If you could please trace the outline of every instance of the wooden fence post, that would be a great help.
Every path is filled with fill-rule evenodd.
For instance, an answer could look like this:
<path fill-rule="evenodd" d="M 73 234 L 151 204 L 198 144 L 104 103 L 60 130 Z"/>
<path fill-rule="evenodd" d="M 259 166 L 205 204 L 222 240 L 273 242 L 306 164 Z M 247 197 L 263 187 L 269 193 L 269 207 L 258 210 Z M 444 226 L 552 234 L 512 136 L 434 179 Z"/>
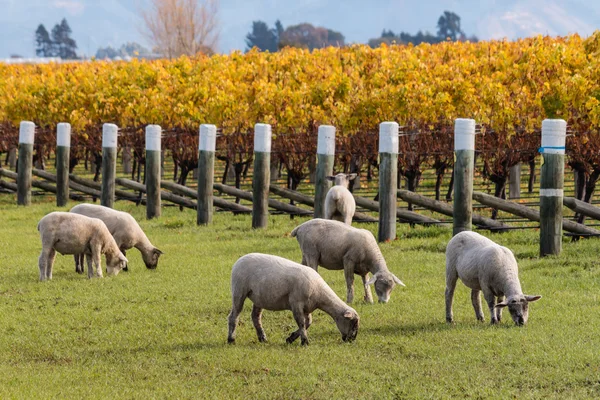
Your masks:
<path fill-rule="evenodd" d="M 214 173 L 214 164 L 216 144 L 216 126 L 208 124 L 201 124 L 199 132 L 198 186 L 197 211 L 197 225 L 206 225 L 212 223 L 213 213 L 213 195 Z"/>
<path fill-rule="evenodd" d="M 160 217 L 161 213 L 161 196 L 160 191 L 161 169 L 161 136 L 162 130 L 159 125 L 149 125 L 146 127 L 145 138 L 146 142 L 145 167 L 146 199 L 146 216 L 148 220 L 156 217 Z"/>
<path fill-rule="evenodd" d="M 14 170 L 15 170 L 17 163 L 17 148 L 10 148 L 8 157 L 8 161 L 9 169 Z"/>
<path fill-rule="evenodd" d="M 379 203 L 380 207 L 379 216 L 378 241 L 382 242 L 396 239 L 397 186 L 398 140 L 399 126 L 397 122 L 382 122 L 379 128 Z"/>
<path fill-rule="evenodd" d="M 69 173 L 70 153 L 71 131 L 71 125 L 68 123 L 59 123 L 57 126 L 57 137 L 56 160 L 57 188 L 56 203 L 58 207 L 66 206 L 69 198 Z"/>
<path fill-rule="evenodd" d="M 17 204 L 27 206 L 31 204 L 32 169 L 33 159 L 33 148 L 35 132 L 35 123 L 28 121 L 21 121 L 20 125 L 19 140 L 18 163 L 17 196 Z"/>
<path fill-rule="evenodd" d="M 118 127 L 114 124 L 104 123 L 103 127 L 102 146 L 102 172 L 101 205 L 112 208 L 114 204 L 115 183 L 116 171 L 117 141 Z"/>
<path fill-rule="evenodd" d="M 253 190 L 252 205 L 252 228 L 266 228 L 268 224 L 268 199 L 270 179 L 271 126 L 268 124 L 255 124 L 254 135 L 254 162 L 253 181 L 252 186 Z"/>
<path fill-rule="evenodd" d="M 566 121 L 559 119 L 547 119 L 542 122 L 542 141 L 540 151 L 542 155 L 541 177 L 540 184 L 540 256 L 559 255 L 562 249 L 562 217 L 564 177 L 564 162 L 566 131 Z"/>
<path fill-rule="evenodd" d="M 328 125 L 321 125 L 318 129 L 317 163 L 315 189 L 314 218 L 323 218 L 324 214 L 325 199 L 328 191 L 331 187 L 331 182 L 327 178 L 328 175 L 332 175 L 333 171 L 335 150 L 335 139 L 336 127 Z"/>
<path fill-rule="evenodd" d="M 455 120 L 454 139 L 455 152 L 454 173 L 454 191 L 453 214 L 453 234 L 455 235 L 460 232 L 467 231 L 472 229 L 472 204 L 474 161 L 475 135 L 475 120 L 459 118 Z"/>
<path fill-rule="evenodd" d="M 521 188 L 520 190 L 521 176 L 521 163 L 518 163 L 509 169 L 509 199 L 520 199 L 520 194 Z"/>

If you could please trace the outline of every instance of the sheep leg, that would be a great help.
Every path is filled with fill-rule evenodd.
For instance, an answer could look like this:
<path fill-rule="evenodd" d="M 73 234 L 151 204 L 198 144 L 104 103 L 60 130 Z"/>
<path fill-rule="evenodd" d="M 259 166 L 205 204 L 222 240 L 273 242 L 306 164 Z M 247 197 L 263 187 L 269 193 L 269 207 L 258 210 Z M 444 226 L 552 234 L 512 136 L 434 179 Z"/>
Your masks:
<path fill-rule="evenodd" d="M 232 345 L 235 341 L 235 332 L 239 319 L 240 314 L 243 308 L 244 303 L 247 296 L 237 296 L 234 292 L 233 296 L 233 302 L 231 311 L 228 317 L 228 328 L 229 328 L 227 341 Z"/>
<path fill-rule="evenodd" d="M 80 274 L 82 274 L 84 271 L 84 254 L 76 254 L 74 255 L 75 265 L 75 271 Z"/>
<path fill-rule="evenodd" d="M 484 297 L 488 305 L 490 311 L 491 317 L 491 324 L 497 324 L 498 322 L 495 311 L 495 297 L 493 293 L 489 290 L 484 289 L 483 292 Z"/>
<path fill-rule="evenodd" d="M 368 278 L 368 274 L 362 275 L 362 279 L 365 293 L 365 299 L 364 297 L 365 302 L 372 304 L 373 303 L 373 299 L 371 290 L 370 285 L 367 284 Z"/>
<path fill-rule="evenodd" d="M 305 328 L 307 329 L 311 326 L 312 322 L 312 314 L 310 313 L 306 313 L 305 316 Z"/>
<path fill-rule="evenodd" d="M 294 307 L 292 311 L 296 322 L 299 328 L 299 329 L 291 334 L 285 341 L 289 344 L 293 343 L 299 336 L 301 339 L 301 345 L 304 346 L 309 344 L 307 336 L 306 328 L 305 313 L 300 309 L 298 307 Z"/>
<path fill-rule="evenodd" d="M 262 311 L 263 309 L 258 307 L 255 305 L 253 305 L 252 313 L 251 313 L 254 326 L 256 330 L 259 342 L 265 342 L 267 341 L 265 333 L 261 323 Z"/>
<path fill-rule="evenodd" d="M 344 272 L 347 288 L 347 303 L 350 304 L 353 302 L 354 294 L 354 284 L 353 286 L 354 278 L 354 263 L 346 260 L 344 262 Z"/>
<path fill-rule="evenodd" d="M 495 307 L 496 317 L 497 321 L 500 322 L 501 322 L 502 314 L 502 308 L 498 307 Z M 499 296 L 498 295 L 496 304 L 501 303 L 505 300 L 505 296 Z"/>
<path fill-rule="evenodd" d="M 474 288 L 471 292 L 471 299 L 475 312 L 476 319 L 479 321 L 484 321 L 484 315 L 482 311 L 481 299 L 480 292 L 482 291 L 475 289 Z"/>
<path fill-rule="evenodd" d="M 52 280 L 52 274 L 53 266 L 56 256 L 56 251 L 52 248 L 51 248 L 48 253 L 47 263 L 45 268 L 46 278 L 48 280 Z"/>
<path fill-rule="evenodd" d="M 46 271 L 48 262 L 48 258 L 49 252 L 47 248 L 43 248 L 38 260 L 38 263 L 40 275 L 40 281 L 44 281 L 46 278 Z"/>
<path fill-rule="evenodd" d="M 92 249 L 92 261 L 93 263 L 98 277 L 101 278 L 103 277 L 102 267 L 101 260 L 101 253 L 99 248 L 94 248 L 96 249 Z"/>
<path fill-rule="evenodd" d="M 316 271 L 318 271 L 318 258 L 312 257 L 308 257 L 303 253 L 302 257 L 302 261 L 301 264 L 309 267 Z"/>
<path fill-rule="evenodd" d="M 458 278 L 457 272 L 453 270 L 449 272 L 447 267 L 446 280 L 445 298 L 446 312 L 446 320 L 449 324 L 453 322 L 453 314 L 452 310 L 453 298 L 457 280 Z"/>
<path fill-rule="evenodd" d="M 91 279 L 93 276 L 93 270 L 92 263 L 92 259 L 90 254 L 85 254 L 85 259 L 87 264 L 88 274 L 88 279 Z"/>

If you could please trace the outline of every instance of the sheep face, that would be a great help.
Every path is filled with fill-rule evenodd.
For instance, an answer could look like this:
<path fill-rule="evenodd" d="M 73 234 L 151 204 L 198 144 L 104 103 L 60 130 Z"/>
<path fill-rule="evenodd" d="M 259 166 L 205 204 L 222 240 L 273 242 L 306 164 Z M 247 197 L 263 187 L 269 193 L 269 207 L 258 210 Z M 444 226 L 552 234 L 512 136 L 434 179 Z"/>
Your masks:
<path fill-rule="evenodd" d="M 109 261 L 107 257 L 107 274 L 110 275 L 118 275 L 119 272 L 127 266 L 128 261 L 126 257 L 121 253 L 119 253 L 118 257 L 114 257 Z"/>
<path fill-rule="evenodd" d="M 155 269 L 157 266 L 159 258 L 163 253 L 163 252 L 156 248 L 154 248 L 151 252 L 147 253 L 142 252 L 142 257 L 145 264 L 148 269 Z"/>
<path fill-rule="evenodd" d="M 508 298 L 503 302 L 496 305 L 497 309 L 498 308 L 508 307 L 511 317 L 517 326 L 522 326 L 527 323 L 528 317 L 528 303 L 533 302 L 539 300 L 541 296 L 520 295 L 518 296 L 512 296 Z"/>
<path fill-rule="evenodd" d="M 358 332 L 359 324 L 359 317 L 357 313 L 352 309 L 347 309 L 344 313 L 335 320 L 338 329 L 342 335 L 342 340 L 346 342 L 350 342 L 355 340 Z"/>
<path fill-rule="evenodd" d="M 380 303 L 387 303 L 390 297 L 392 289 L 397 285 L 405 286 L 402 281 L 390 272 L 384 271 L 380 271 L 373 275 L 373 277 L 366 284 L 374 284 L 375 290 L 378 297 Z"/>
<path fill-rule="evenodd" d="M 344 186 L 342 187 L 348 188 L 349 186 L 349 182 L 354 179 L 356 178 L 357 174 L 356 173 L 348 174 L 340 173 L 334 176 L 327 176 L 327 180 L 333 181 L 336 186 Z"/>

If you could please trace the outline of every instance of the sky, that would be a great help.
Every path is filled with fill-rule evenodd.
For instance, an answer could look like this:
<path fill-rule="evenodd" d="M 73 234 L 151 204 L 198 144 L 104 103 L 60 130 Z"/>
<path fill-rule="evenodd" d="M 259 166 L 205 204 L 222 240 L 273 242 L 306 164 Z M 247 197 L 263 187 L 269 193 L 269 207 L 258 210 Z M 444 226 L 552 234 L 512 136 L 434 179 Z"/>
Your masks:
<path fill-rule="evenodd" d="M 600 27 L 600 1 L 588 0 L 481 0 L 370 0 L 221 0 L 219 15 L 221 26 L 219 51 L 227 53 L 236 49 L 245 50 L 245 36 L 251 29 L 252 21 L 262 20 L 272 26 L 278 18 L 285 26 L 306 22 L 336 30 L 345 35 L 347 43 L 365 43 L 371 38 L 379 37 L 383 29 L 415 33 L 419 30 L 435 33 L 437 20 L 446 9 L 460 15 L 463 29 L 469 36 L 473 34 L 482 39 L 516 38 L 538 34 L 561 35 L 576 33 L 587 36 Z M 49 30 L 63 18 L 67 18 L 79 47 L 79 54 L 93 55 L 99 47 L 111 46 L 118 47 L 125 42 L 135 41 L 149 46 L 147 38 L 142 34 L 142 23 L 138 12 L 148 5 L 149 0 L 0 0 L 0 59 L 15 54 L 30 57 L 34 55 L 34 32 L 41 22 Z"/>

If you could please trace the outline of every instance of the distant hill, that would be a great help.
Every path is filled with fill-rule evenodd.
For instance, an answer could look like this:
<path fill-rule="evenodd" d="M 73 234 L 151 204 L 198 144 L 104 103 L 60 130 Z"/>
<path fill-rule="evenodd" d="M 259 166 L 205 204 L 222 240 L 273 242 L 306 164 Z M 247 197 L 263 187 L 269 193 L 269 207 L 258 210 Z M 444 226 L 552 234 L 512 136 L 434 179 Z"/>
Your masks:
<path fill-rule="evenodd" d="M 220 18 L 222 23 L 220 50 L 226 52 L 245 48 L 244 39 L 251 26 L 253 20 L 262 20 L 271 25 L 279 18 L 284 26 L 305 22 L 328 27 L 344 34 L 347 42 L 367 43 L 368 39 L 378 37 L 384 29 L 415 33 L 419 30 L 435 33 L 437 20 L 444 10 L 450 10 L 461 16 L 462 28 L 469 35 L 474 34 L 482 39 L 507 37 L 511 39 L 538 34 L 561 35 L 576 32 L 586 36 L 600 27 L 600 1 L 568 0 L 507 0 L 503 1 L 447 0 L 410 1 L 406 0 L 297 0 L 293 2 L 281 0 L 221 0 Z M 31 57 L 34 53 L 34 32 L 40 22 L 49 30 L 65 16 L 68 20 L 79 47 L 79 54 L 94 54 L 99 47 L 113 46 L 118 47 L 125 42 L 134 41 L 147 45 L 146 40 L 139 30 L 141 22 L 137 12 L 148 0 L 0 0 L 0 58 L 15 54 Z"/>

